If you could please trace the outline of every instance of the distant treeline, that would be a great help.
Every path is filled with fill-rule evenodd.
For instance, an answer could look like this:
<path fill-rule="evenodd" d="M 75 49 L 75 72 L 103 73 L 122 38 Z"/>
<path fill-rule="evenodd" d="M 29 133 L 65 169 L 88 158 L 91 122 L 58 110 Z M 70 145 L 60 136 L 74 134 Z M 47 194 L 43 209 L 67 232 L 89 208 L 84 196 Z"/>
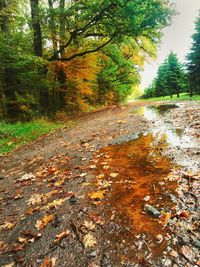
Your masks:
<path fill-rule="evenodd" d="M 144 94 L 141 98 L 149 98 L 169 96 L 173 97 L 176 93 L 178 98 L 181 93 L 186 92 L 190 94 L 191 98 L 195 94 L 200 95 L 200 14 L 196 21 L 196 25 L 195 32 L 192 37 L 193 41 L 191 50 L 187 56 L 187 63 L 184 65 L 180 63 L 175 53 L 171 52 L 164 62 L 159 68 L 156 77 L 150 86 L 144 90 Z"/>

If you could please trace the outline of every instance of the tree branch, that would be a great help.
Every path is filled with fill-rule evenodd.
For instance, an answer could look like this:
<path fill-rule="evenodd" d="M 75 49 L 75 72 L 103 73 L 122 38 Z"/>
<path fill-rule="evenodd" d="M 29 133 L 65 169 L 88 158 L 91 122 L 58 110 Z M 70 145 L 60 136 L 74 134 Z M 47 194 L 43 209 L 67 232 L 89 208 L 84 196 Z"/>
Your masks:
<path fill-rule="evenodd" d="M 88 54 L 90 54 L 96 52 L 97 52 L 103 48 L 107 45 L 114 39 L 115 35 L 115 33 L 110 39 L 101 45 L 96 48 L 92 49 L 77 53 L 71 56 L 66 58 L 62 58 L 62 61 L 69 61 L 74 59 L 78 57 L 84 56 Z"/>

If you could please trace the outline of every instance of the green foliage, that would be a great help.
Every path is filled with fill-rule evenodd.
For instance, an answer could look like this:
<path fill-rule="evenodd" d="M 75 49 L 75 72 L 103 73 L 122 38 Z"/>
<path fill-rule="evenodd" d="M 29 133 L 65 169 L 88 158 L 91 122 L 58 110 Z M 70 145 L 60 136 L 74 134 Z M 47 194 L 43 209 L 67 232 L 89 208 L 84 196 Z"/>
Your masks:
<path fill-rule="evenodd" d="M 68 112 L 89 109 L 91 105 L 110 104 L 122 101 L 132 92 L 132 88 L 138 85 L 140 78 L 139 72 L 148 56 L 155 57 L 156 48 L 161 36 L 161 30 L 169 23 L 174 12 L 171 4 L 166 0 L 149 0 L 145 1 L 139 0 L 135 1 L 129 0 L 85 0 L 69 1 L 57 0 L 39 1 L 39 6 L 35 0 L 14 1 L 4 1 L 4 7 L 0 6 L 0 116 L 8 120 L 29 120 L 42 114 L 50 114 L 64 110 Z M 99 66 L 84 63 L 84 59 L 92 54 L 96 56 Z M 57 61 L 61 63 L 66 63 L 66 67 L 57 67 L 52 72 L 52 66 Z M 90 78 L 90 75 L 83 75 L 84 72 L 93 73 L 94 68 L 97 76 Z M 74 65 L 78 61 L 78 68 Z"/>
<path fill-rule="evenodd" d="M 15 124 L 6 123 L 4 122 L 0 122 L 0 154 L 9 152 L 15 148 L 19 147 L 32 141 L 38 137 L 42 135 L 64 126 L 63 124 L 55 124 L 55 123 L 44 120 L 37 120 L 37 121 L 25 123 L 21 123 L 19 122 Z"/>
<path fill-rule="evenodd" d="M 189 78 L 190 82 L 191 92 L 192 94 L 192 91 L 196 93 L 200 94 L 200 12 L 199 15 L 196 21 L 195 33 L 193 35 L 193 42 L 191 50 L 188 55 L 187 57 L 188 63 L 187 63 Z"/>
<path fill-rule="evenodd" d="M 116 103 L 121 101 L 125 99 L 131 92 L 132 87 L 134 84 L 139 82 L 139 74 L 135 68 L 133 63 L 130 59 L 126 59 L 123 54 L 123 53 L 117 45 L 109 45 L 106 50 L 104 48 L 104 53 L 106 57 L 102 59 L 100 63 L 102 66 L 102 70 L 98 75 L 99 95 L 99 99 L 100 103 L 105 104 L 106 101 L 110 101 Z M 109 96 L 110 94 L 110 100 L 108 96 Z"/>
<path fill-rule="evenodd" d="M 175 53 L 171 52 L 168 57 L 160 67 L 159 67 L 156 78 L 155 78 L 150 87 L 145 89 L 143 98 L 158 97 L 162 97 L 167 96 L 169 95 L 172 99 L 173 95 L 173 94 L 177 94 L 178 98 L 181 92 L 186 92 L 188 86 L 187 77 L 186 71 L 184 70 L 184 66 L 180 63 Z"/>

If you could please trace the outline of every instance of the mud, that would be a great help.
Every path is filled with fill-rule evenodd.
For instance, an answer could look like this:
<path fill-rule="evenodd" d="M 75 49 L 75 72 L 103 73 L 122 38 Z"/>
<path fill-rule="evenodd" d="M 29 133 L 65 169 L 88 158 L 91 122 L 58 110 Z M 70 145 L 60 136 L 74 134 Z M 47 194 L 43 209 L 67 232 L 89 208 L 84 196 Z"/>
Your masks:
<path fill-rule="evenodd" d="M 132 103 L 125 107 L 115 107 L 77 119 L 77 125 L 70 129 L 64 129 L 51 135 L 47 135 L 31 145 L 18 150 L 12 154 L 1 158 L 0 168 L 0 184 L 1 188 L 0 197 L 1 206 L 0 211 L 1 226 L 0 251 L 0 265 L 13 264 L 12 266 L 54 266 L 67 266 L 71 267 L 80 266 L 96 267 L 141 266 L 199 266 L 199 242 L 198 227 L 199 205 L 198 200 L 200 172 L 200 149 L 199 145 L 200 129 L 200 105 L 196 102 L 173 103 L 152 104 Z M 155 217 L 144 211 L 144 204 L 150 204 L 161 213 L 161 217 Z M 56 236 L 67 230 L 68 234 L 55 243 Z M 47 223 L 41 220 L 46 216 L 54 218 Z M 43 223 L 43 228 L 38 229 L 38 221 Z M 85 241 L 89 234 L 90 238 L 88 247 Z M 96 241 L 91 244 L 91 236 Z"/>

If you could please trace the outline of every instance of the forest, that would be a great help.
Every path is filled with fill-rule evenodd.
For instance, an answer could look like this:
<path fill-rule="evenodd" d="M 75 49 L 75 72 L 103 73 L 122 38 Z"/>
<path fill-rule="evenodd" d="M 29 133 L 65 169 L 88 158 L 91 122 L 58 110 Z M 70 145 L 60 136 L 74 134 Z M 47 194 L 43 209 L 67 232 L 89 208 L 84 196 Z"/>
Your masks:
<path fill-rule="evenodd" d="M 99 106 L 118 103 L 124 100 L 140 83 L 140 72 L 146 59 L 150 57 L 155 58 L 157 45 L 160 41 L 162 29 L 170 23 L 171 18 L 174 13 L 174 8 L 167 1 L 159 0 L 136 1 L 126 0 L 73 1 L 65 0 L 27 0 L 23 1 L 17 0 L 0 0 L 0 114 L 1 118 L 10 122 L 19 120 L 24 121 L 31 120 L 42 115 L 53 116 L 58 113 L 64 112 L 70 114 L 87 111 Z"/>
<path fill-rule="evenodd" d="M 192 98 L 194 94 L 200 96 L 200 13 L 196 20 L 195 27 L 195 32 L 192 36 L 192 47 L 188 54 L 186 58 L 186 64 L 181 63 L 175 53 L 171 52 L 162 65 L 158 69 L 157 74 L 155 78 L 150 86 L 144 90 L 144 94 L 141 98 L 148 98 L 169 96 L 172 98 L 175 93 L 179 99 L 181 93 L 188 93 Z"/>
<path fill-rule="evenodd" d="M 199 228 L 200 158 L 200 28 L 199 0 L 16 0 L 0 0 L 0 267 L 200 267 L 199 252 L 200 243 Z M 155 78 L 153 68 L 147 73 L 152 83 L 144 92 L 143 96 L 137 96 L 143 83 L 146 66 L 155 61 L 159 69 Z M 184 64 L 178 50 L 173 49 L 172 43 L 176 41 L 174 28 L 182 34 L 177 49 L 183 43 L 184 56 L 187 49 L 186 34 L 191 44 Z M 164 51 L 167 56 L 163 63 L 159 58 L 162 48 L 162 41 L 168 49 Z M 195 28 L 185 29 L 182 24 L 182 18 L 193 26 L 196 17 Z M 172 39 L 165 36 L 166 28 L 170 31 Z M 187 102 L 181 97 L 188 96 Z"/>

